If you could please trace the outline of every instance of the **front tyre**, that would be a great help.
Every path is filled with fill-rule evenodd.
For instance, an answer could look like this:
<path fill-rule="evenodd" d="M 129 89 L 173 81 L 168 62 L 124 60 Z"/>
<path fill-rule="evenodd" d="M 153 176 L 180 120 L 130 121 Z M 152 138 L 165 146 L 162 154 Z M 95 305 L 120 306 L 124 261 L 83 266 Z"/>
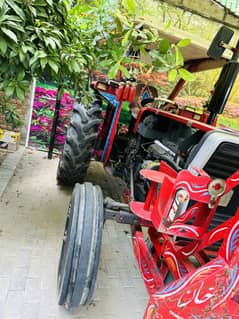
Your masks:
<path fill-rule="evenodd" d="M 103 212 L 103 195 L 100 186 L 94 186 L 90 183 L 75 185 L 68 212 L 58 269 L 58 301 L 59 305 L 64 305 L 68 309 L 82 305 L 89 304 L 92 297 L 95 285 L 99 262 L 102 238 L 103 224 L 104 219 Z"/>

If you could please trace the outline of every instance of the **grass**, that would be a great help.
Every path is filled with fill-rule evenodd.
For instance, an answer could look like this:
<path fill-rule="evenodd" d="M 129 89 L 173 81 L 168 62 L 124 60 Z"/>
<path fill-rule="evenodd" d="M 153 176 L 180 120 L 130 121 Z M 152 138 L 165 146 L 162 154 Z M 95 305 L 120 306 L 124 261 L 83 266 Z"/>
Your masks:
<path fill-rule="evenodd" d="M 222 125 L 239 131 L 239 119 L 238 117 L 234 118 L 230 118 L 223 116 L 225 115 L 220 115 L 217 122 L 217 126 L 218 126 Z"/>

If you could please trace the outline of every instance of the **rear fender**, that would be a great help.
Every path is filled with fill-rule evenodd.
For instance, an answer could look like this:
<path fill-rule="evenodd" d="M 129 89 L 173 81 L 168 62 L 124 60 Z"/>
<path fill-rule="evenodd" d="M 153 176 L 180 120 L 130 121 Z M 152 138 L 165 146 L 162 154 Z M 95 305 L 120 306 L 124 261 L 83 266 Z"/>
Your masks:
<path fill-rule="evenodd" d="M 224 318 L 236 318 L 235 316 L 239 311 L 239 305 L 234 300 L 238 286 L 239 273 L 238 256 L 237 253 L 237 258 L 235 258 L 228 264 L 223 258 L 219 257 L 203 266 L 199 268 L 194 272 L 189 274 L 184 277 L 169 284 L 151 296 L 144 315 L 144 319 L 161 319 L 165 318 L 172 319 L 183 319 L 187 318 L 190 319 Z"/>

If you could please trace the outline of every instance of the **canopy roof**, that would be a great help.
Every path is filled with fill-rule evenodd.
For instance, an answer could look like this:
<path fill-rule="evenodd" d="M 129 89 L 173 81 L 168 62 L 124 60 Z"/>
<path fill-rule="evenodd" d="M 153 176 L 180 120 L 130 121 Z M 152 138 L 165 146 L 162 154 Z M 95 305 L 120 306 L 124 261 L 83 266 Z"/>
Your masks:
<path fill-rule="evenodd" d="M 218 0 L 214 1 L 217 2 L 223 6 L 227 9 L 229 10 L 229 12 L 239 17 L 239 0 Z"/>
<path fill-rule="evenodd" d="M 239 30 L 239 0 L 181 0 L 159 0 L 169 4 L 170 5 L 174 6 L 198 15 L 215 22 L 220 23 L 232 28 Z"/>
<path fill-rule="evenodd" d="M 164 31 L 160 29 L 157 17 L 145 16 L 140 20 L 144 20 L 146 27 L 147 25 L 157 29 L 161 38 L 167 38 L 172 43 L 176 43 L 184 38 L 189 38 L 191 41 L 190 45 L 181 49 L 184 57 L 185 63 L 190 65 L 194 62 L 198 65 L 195 71 L 199 71 L 203 70 L 212 69 L 222 66 L 226 60 L 230 59 L 232 54 L 229 50 L 225 50 L 222 58 L 218 60 L 214 60 L 208 57 L 207 52 L 210 45 L 210 42 L 199 38 L 191 33 L 175 29 L 170 28 L 170 31 Z M 233 46 L 238 41 L 239 19 L 239 0 L 197 0 L 193 1 L 189 0 L 161 0 L 171 5 L 190 12 L 212 21 L 218 22 L 218 30 L 221 25 L 225 25 L 235 31 L 235 35 L 232 40 Z M 148 55 L 143 58 L 149 62 L 150 57 Z M 158 47 L 156 43 L 153 47 L 154 48 Z"/>
<path fill-rule="evenodd" d="M 182 39 L 187 38 L 191 40 L 191 43 L 187 46 L 180 49 L 184 57 L 185 64 L 193 64 L 191 63 L 198 64 L 194 71 L 199 71 L 221 67 L 231 55 L 230 51 L 226 51 L 222 58 L 218 60 L 214 60 L 208 57 L 207 53 L 210 43 L 204 40 L 197 41 L 199 40 L 190 33 L 183 31 L 177 30 L 168 32 L 158 29 L 154 22 L 149 22 L 146 18 L 145 23 L 146 27 L 147 26 L 153 27 L 159 31 L 160 38 L 166 38 L 172 43 L 176 43 Z M 149 63 L 150 57 L 149 55 L 143 57 L 143 60 Z M 149 47 L 149 49 L 157 48 L 157 42 L 154 46 Z M 143 20 L 145 19 L 140 19 Z"/>

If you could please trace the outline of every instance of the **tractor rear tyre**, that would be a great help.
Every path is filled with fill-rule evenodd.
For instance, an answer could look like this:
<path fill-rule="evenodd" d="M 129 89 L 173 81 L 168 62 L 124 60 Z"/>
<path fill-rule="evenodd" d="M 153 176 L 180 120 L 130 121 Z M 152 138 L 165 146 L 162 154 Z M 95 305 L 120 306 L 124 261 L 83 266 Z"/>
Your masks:
<path fill-rule="evenodd" d="M 59 305 L 64 305 L 69 310 L 80 305 L 90 304 L 95 285 L 99 262 L 101 246 L 104 216 L 103 215 L 103 195 L 100 186 L 94 186 L 90 183 L 75 185 L 68 212 L 58 269 L 58 301 Z"/>
<path fill-rule="evenodd" d="M 75 103 L 74 105 L 70 123 L 68 129 L 63 151 L 59 161 L 57 172 L 57 178 L 58 184 L 71 186 L 78 182 L 84 182 L 87 171 L 93 152 L 96 143 L 98 128 L 101 121 L 101 101 L 99 100 L 93 102 L 90 108 L 86 109 L 82 104 Z"/>

